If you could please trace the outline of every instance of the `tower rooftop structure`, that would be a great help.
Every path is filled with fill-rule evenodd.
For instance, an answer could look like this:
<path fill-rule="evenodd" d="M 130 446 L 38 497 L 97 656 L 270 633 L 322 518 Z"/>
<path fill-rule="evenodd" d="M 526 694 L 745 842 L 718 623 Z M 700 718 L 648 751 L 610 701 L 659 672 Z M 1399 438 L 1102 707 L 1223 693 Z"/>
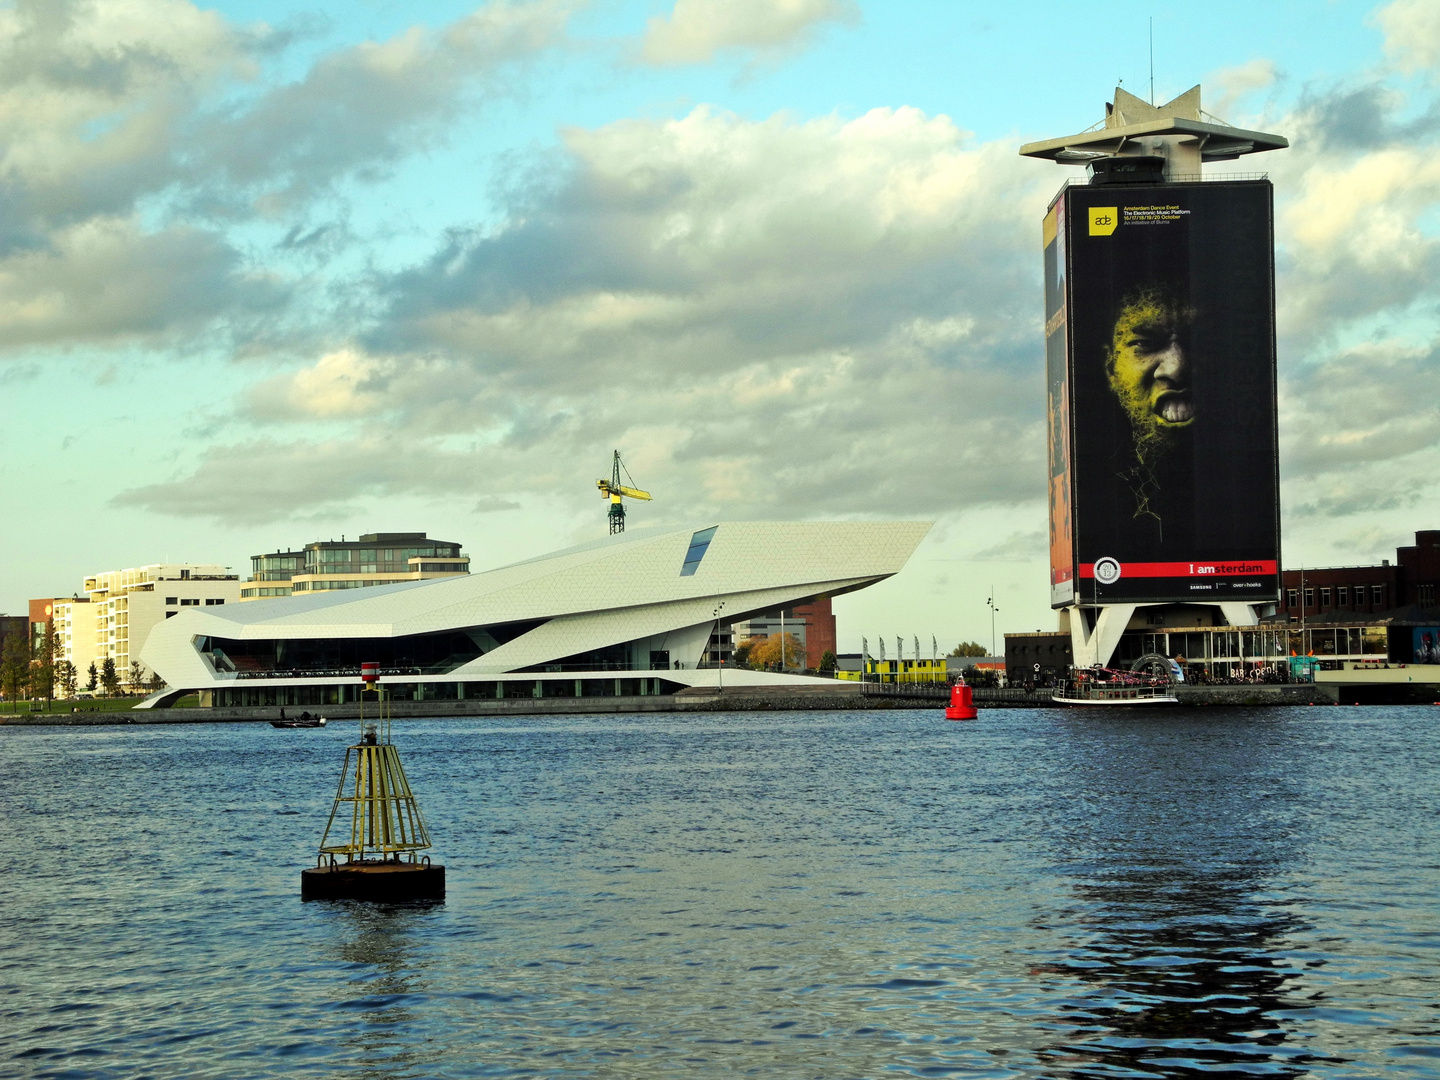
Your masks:
<path fill-rule="evenodd" d="M 1106 103 L 1104 120 L 1081 133 L 1024 144 L 1020 149 L 1020 155 L 1052 160 L 1063 165 L 1092 165 L 1109 159 L 1147 158 L 1163 160 L 1163 180 L 1199 179 L 1202 163 L 1233 160 L 1244 155 L 1289 147 L 1288 140 L 1282 136 L 1235 127 L 1201 110 L 1201 87 L 1197 85 L 1167 103 L 1156 107 L 1117 86 L 1113 102 Z"/>

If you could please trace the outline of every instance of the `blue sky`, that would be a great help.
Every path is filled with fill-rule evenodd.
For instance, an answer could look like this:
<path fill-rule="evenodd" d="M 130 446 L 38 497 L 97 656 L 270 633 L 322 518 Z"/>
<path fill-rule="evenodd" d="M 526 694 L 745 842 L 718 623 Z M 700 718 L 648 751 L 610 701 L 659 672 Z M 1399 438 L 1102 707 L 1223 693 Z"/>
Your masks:
<path fill-rule="evenodd" d="M 1037 235 L 1040 212 L 1068 170 L 1016 157 L 1019 142 L 1078 130 L 1098 120 L 1115 83 L 1149 96 L 1148 24 L 1153 17 L 1157 101 L 1202 82 L 1209 112 L 1291 137 L 1293 149 L 1242 163 L 1269 169 L 1277 185 L 1286 563 L 1376 561 L 1430 520 L 1440 462 L 1436 300 L 1440 15 L 1430 3 L 1211 3 L 1199 19 L 1192 4 L 872 3 L 831 0 L 193 5 L 180 0 L 0 3 L 0 388 L 7 405 L 0 476 L 9 509 L 0 610 L 76 589 L 85 573 L 167 559 L 222 562 L 245 572 L 251 553 L 364 530 L 418 528 L 463 543 L 479 569 L 591 537 L 605 525 L 593 484 L 618 446 L 657 501 L 634 511 L 635 524 L 757 517 L 923 516 L 938 525 L 905 574 L 839 604 L 842 647 L 879 634 L 989 640 L 988 591 L 999 595 L 1001 631 L 1052 626 L 1045 591 Z"/>

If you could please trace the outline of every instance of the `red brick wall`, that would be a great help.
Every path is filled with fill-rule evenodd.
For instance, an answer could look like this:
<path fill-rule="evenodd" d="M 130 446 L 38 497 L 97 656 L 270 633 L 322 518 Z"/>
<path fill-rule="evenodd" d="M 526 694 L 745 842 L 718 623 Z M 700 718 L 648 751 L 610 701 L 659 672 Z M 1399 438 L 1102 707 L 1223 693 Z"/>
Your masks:
<path fill-rule="evenodd" d="M 44 599 L 33 599 L 28 601 L 29 619 L 33 641 L 36 632 L 35 628 L 38 624 L 42 626 L 53 618 L 53 608 L 54 600 L 50 598 Z"/>
<path fill-rule="evenodd" d="M 824 652 L 838 653 L 836 623 L 829 596 L 822 596 L 806 604 L 796 605 L 793 609 L 796 616 L 806 621 L 806 667 L 818 670 Z"/>

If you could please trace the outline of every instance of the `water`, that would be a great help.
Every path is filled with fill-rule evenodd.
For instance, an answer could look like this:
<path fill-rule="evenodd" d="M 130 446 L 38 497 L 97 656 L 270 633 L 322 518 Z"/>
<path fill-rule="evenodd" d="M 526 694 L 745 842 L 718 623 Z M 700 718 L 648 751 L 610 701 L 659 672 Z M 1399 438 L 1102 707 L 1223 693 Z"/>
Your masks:
<path fill-rule="evenodd" d="M 986 710 L 977 724 L 945 723 L 937 711 L 405 721 L 395 734 L 449 875 L 445 905 L 400 907 L 298 901 L 299 870 L 312 858 L 353 723 L 307 732 L 248 725 L 0 730 L 0 1075 L 47 1077 L 828 1077 L 945 1076 L 1440 1075 L 1440 831 L 1436 827 L 1440 708 L 1328 708 L 1132 713 Z"/>

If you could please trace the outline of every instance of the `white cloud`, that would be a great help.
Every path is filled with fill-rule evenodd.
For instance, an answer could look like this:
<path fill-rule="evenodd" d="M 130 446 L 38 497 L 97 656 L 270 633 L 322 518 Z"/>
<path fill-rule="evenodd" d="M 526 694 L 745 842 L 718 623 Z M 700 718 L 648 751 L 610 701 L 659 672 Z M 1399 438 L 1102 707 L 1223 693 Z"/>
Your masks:
<path fill-rule="evenodd" d="M 266 65 L 282 38 L 265 25 L 239 26 L 183 0 L 54 0 L 0 7 L 0 346 L 13 352 L 37 345 L 118 342 L 147 337 L 160 346 L 216 326 L 240 341 L 260 328 L 248 316 L 298 294 L 248 238 L 235 240 L 229 226 L 284 212 L 293 223 L 311 200 L 330 195 L 341 178 L 377 176 L 432 138 L 476 90 L 502 90 L 506 71 L 561 40 L 573 0 L 493 1 L 433 33 L 414 28 L 388 41 L 368 42 L 323 54 L 295 83 L 280 83 Z"/>
<path fill-rule="evenodd" d="M 1274 62 L 1267 58 L 1255 58 L 1242 64 L 1220 69 L 1212 74 L 1205 80 L 1204 89 L 1206 110 L 1223 119 L 1229 119 L 1233 111 L 1254 92 L 1270 88 L 1276 82 L 1278 75 Z"/>
<path fill-rule="evenodd" d="M 774 53 L 805 41 L 821 24 L 828 22 L 854 22 L 859 14 L 851 0 L 677 0 L 669 16 L 650 19 L 640 53 L 646 62 L 658 65 L 709 63 L 719 51 L 740 49 Z"/>
<path fill-rule="evenodd" d="M 47 248 L 14 250 L 0 257 L 0 349 L 14 350 L 31 346 L 113 342 L 183 331 L 198 331 L 212 321 L 220 308 L 228 309 L 236 327 L 246 318 L 282 307 L 287 289 L 265 274 L 245 271 L 234 251 L 212 232 L 179 226 L 146 232 L 132 218 L 96 218 L 52 232 Z"/>
<path fill-rule="evenodd" d="M 1375 17 L 1385 35 L 1384 47 L 1387 54 L 1403 72 L 1440 68 L 1440 7 L 1431 0 L 1395 0 L 1376 12 Z"/>
<path fill-rule="evenodd" d="M 589 474 L 619 445 L 638 480 L 664 494 L 649 511 L 674 517 L 873 513 L 925 514 L 954 503 L 1023 500 L 1041 474 L 1035 233 L 1053 176 L 1016 157 L 1008 144 L 975 144 L 949 120 L 906 108 L 800 122 L 781 116 L 756 123 L 702 108 L 673 121 L 629 121 L 565 135 L 571 166 L 559 184 L 516 205 L 507 227 L 455 237 L 432 261 L 394 279 L 389 313 L 353 348 L 334 352 L 302 372 L 268 381 L 249 396 L 252 420 L 379 418 L 405 438 L 392 465 L 423 487 L 437 474 L 509 498 L 570 489 L 579 507 L 594 496 Z M 214 482 L 229 452 L 220 448 L 201 472 L 177 480 L 173 500 L 156 488 L 146 502 L 218 516 L 253 514 L 245 488 Z M 248 445 L 233 452 L 246 458 L 291 451 Z"/>
<path fill-rule="evenodd" d="M 247 395 L 252 410 L 268 416 L 325 419 L 367 415 L 384 410 L 384 392 L 392 366 L 383 359 L 367 355 L 352 348 L 342 348 L 323 355 L 312 367 L 261 382 L 251 387 Z"/>
<path fill-rule="evenodd" d="M 352 174 L 372 181 L 408 155 L 440 139 L 449 122 L 480 93 L 501 91 L 511 68 L 558 44 L 578 0 L 535 0 L 526 4 L 495 0 L 433 33 L 417 25 L 387 41 L 363 43 L 322 56 L 300 81 L 274 87 L 205 118 L 193 141 L 194 167 L 226 179 L 254 208 L 267 215 L 283 215 Z"/>

